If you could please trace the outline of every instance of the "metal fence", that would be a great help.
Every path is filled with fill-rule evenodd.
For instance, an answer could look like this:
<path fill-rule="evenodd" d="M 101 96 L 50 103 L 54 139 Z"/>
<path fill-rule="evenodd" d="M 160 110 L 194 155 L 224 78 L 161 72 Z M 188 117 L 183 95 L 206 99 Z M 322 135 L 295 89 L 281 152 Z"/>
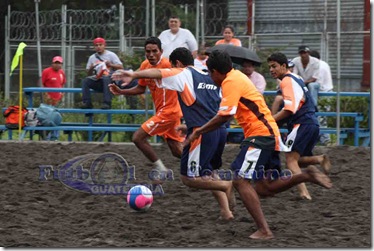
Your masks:
<path fill-rule="evenodd" d="M 9 77 L 10 63 L 19 43 L 24 42 L 28 45 L 24 50 L 23 64 L 24 86 L 29 87 L 38 85 L 40 74 L 40 68 L 48 67 L 53 56 L 62 55 L 65 60 L 63 67 L 67 75 L 67 87 L 80 87 L 83 72 L 89 55 L 93 54 L 92 41 L 96 36 L 102 36 L 107 40 L 108 48 L 115 52 L 123 52 L 130 54 L 137 50 L 142 50 L 145 38 L 152 35 L 156 36 L 163 30 L 168 28 L 168 19 L 172 14 L 180 17 L 182 21 L 182 27 L 187 28 L 194 34 L 199 42 L 207 42 L 211 44 L 222 37 L 222 28 L 229 23 L 234 25 L 238 31 L 236 35 L 242 40 L 243 45 L 260 51 L 264 51 L 276 48 L 283 51 L 290 57 L 297 56 L 297 46 L 305 43 L 321 52 L 322 58 L 329 62 L 335 77 L 337 70 L 336 39 L 336 15 L 334 1 L 318 0 L 286 0 L 281 2 L 276 0 L 267 0 L 257 1 L 253 13 L 248 13 L 247 2 L 242 0 L 219 3 L 208 3 L 204 0 L 196 0 L 196 4 L 155 4 L 155 0 L 143 0 L 136 6 L 113 5 L 110 9 L 84 10 L 70 10 L 64 5 L 58 10 L 27 12 L 12 11 L 9 5 L 5 28 L 5 55 L 4 92 L 7 99 L 18 92 L 18 69 Z M 351 86 L 358 86 L 362 75 L 363 37 L 371 34 L 363 31 L 362 2 L 352 5 L 353 0 L 347 0 L 342 3 L 344 7 L 342 14 L 346 28 L 341 37 L 342 45 L 342 64 L 340 69 L 346 82 L 342 90 L 351 91 L 357 90 Z M 252 19 L 253 28 L 248 36 L 247 23 Z M 38 38 L 41 46 L 38 50 Z"/>

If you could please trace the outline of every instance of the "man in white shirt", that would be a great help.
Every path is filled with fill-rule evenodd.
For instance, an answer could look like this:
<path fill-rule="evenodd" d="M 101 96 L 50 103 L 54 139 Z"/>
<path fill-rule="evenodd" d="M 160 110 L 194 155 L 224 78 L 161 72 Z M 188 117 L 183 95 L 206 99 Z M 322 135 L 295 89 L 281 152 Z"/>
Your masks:
<path fill-rule="evenodd" d="M 318 81 L 320 85 L 320 87 L 319 91 L 324 92 L 331 92 L 333 89 L 333 84 L 330 66 L 329 65 L 328 63 L 322 60 L 320 60 L 320 55 L 318 51 L 313 50 L 311 51 L 310 52 L 310 56 L 319 59 L 319 69 L 320 75 L 319 73 Z"/>
<path fill-rule="evenodd" d="M 294 58 L 292 61 L 294 65 L 293 73 L 298 75 L 302 77 L 312 97 L 314 105 L 317 109 L 318 99 L 318 94 L 320 86 L 318 82 L 319 72 L 319 60 L 309 55 L 310 50 L 308 46 L 303 45 L 298 48 L 299 57 Z"/>
<path fill-rule="evenodd" d="M 330 66 L 325 61 L 321 60 L 320 59 L 320 55 L 318 51 L 314 50 L 310 51 L 310 56 L 319 59 L 320 69 L 320 73 L 318 79 L 318 81 L 320 85 L 319 91 L 324 92 L 332 92 L 333 90 L 333 84 Z M 319 142 L 323 145 L 327 145 L 331 142 L 331 138 L 330 134 L 320 134 L 320 137 Z M 319 117 L 320 126 L 326 128 L 327 126 L 327 118 L 325 117 Z M 325 111 L 330 111 L 331 106 L 325 106 Z"/>
<path fill-rule="evenodd" d="M 179 18 L 174 16 L 169 18 L 168 24 L 170 29 L 162 31 L 158 38 L 161 40 L 162 44 L 163 53 L 163 57 L 168 58 L 173 50 L 179 47 L 184 47 L 191 51 L 194 58 L 196 58 L 197 54 L 198 47 L 196 39 L 192 33 L 188 29 L 180 28 L 181 22 Z"/>

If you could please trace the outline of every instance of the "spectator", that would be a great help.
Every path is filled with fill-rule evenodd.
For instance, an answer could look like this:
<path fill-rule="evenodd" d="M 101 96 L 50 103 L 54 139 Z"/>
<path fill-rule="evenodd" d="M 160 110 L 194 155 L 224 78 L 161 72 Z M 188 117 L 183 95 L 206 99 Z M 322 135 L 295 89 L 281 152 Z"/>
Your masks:
<path fill-rule="evenodd" d="M 329 64 L 322 60 L 320 60 L 320 55 L 318 51 L 314 50 L 310 51 L 310 56 L 314 57 L 318 59 L 319 59 L 320 69 L 320 73 L 318 79 L 318 81 L 320 85 L 319 91 L 324 92 L 332 92 L 333 90 L 333 85 L 331 71 Z M 329 145 L 331 142 L 331 138 L 330 134 L 320 134 L 319 142 L 323 145 Z M 319 122 L 321 127 L 326 128 L 327 126 L 327 118 L 325 117 L 319 117 Z M 328 111 L 332 110 L 330 106 L 325 106 L 325 110 Z"/>
<path fill-rule="evenodd" d="M 257 90 L 262 94 L 264 93 L 266 86 L 266 82 L 264 77 L 259 73 L 255 71 L 254 65 L 252 61 L 246 60 L 245 60 L 242 65 L 241 71 L 249 78 L 256 87 Z"/>
<path fill-rule="evenodd" d="M 304 81 L 304 83 L 307 87 L 312 97 L 313 103 L 317 110 L 319 85 L 318 81 L 319 73 L 319 60 L 309 55 L 310 51 L 308 46 L 303 45 L 298 48 L 299 57 L 294 58 L 292 61 L 294 65 L 293 73 L 298 75 L 302 77 Z"/>
<path fill-rule="evenodd" d="M 52 88 L 61 88 L 65 85 L 66 81 L 66 77 L 64 72 L 61 68 L 63 63 L 63 58 L 60 56 L 55 56 L 52 60 L 52 65 L 49 67 L 43 70 L 42 75 L 42 83 L 43 87 Z M 63 96 L 63 94 L 58 92 L 49 92 L 44 94 L 44 103 L 55 106 L 60 102 Z"/>
<path fill-rule="evenodd" d="M 110 91 L 108 86 L 111 82 L 111 75 L 114 70 L 123 69 L 122 63 L 116 54 L 111 51 L 106 50 L 106 40 L 100 37 L 98 37 L 93 40 L 94 47 L 96 52 L 89 57 L 86 68 L 87 72 L 87 77 L 83 79 L 82 84 L 82 98 L 83 103 L 81 107 L 83 109 L 90 109 L 93 107 L 90 93 L 90 89 L 93 89 L 99 92 L 103 92 L 103 103 L 100 109 L 111 109 L 111 103 L 112 95 Z"/>
<path fill-rule="evenodd" d="M 66 77 L 64 72 L 61 68 L 63 63 L 63 58 L 60 56 L 55 56 L 52 60 L 52 65 L 49 67 L 43 70 L 42 75 L 42 83 L 43 87 L 52 88 L 61 88 L 65 85 L 66 81 Z M 48 92 L 43 95 L 44 100 L 43 102 L 49 105 L 56 106 L 60 103 L 63 96 L 63 94 L 59 92 Z M 59 136 L 59 131 L 55 131 L 47 132 L 40 131 L 38 133 L 42 139 L 50 140 L 54 141 L 58 140 Z"/>
<path fill-rule="evenodd" d="M 197 56 L 194 60 L 194 66 L 204 71 L 207 71 L 206 60 L 207 62 L 208 57 L 209 56 L 205 54 L 206 50 L 206 47 L 203 45 L 201 45 L 198 50 L 197 55 Z"/>
<path fill-rule="evenodd" d="M 242 46 L 242 44 L 240 40 L 236 38 L 234 38 L 235 30 L 234 32 L 234 27 L 231 25 L 227 25 L 224 27 L 223 34 L 224 38 L 217 41 L 215 45 L 222 44 L 231 44 L 237 46 Z"/>
<path fill-rule="evenodd" d="M 163 52 L 162 56 L 169 59 L 169 56 L 173 50 L 179 47 L 184 47 L 190 50 L 194 58 L 196 58 L 197 54 L 198 47 L 196 39 L 192 33 L 187 29 L 181 28 L 181 20 L 175 16 L 171 16 L 168 21 L 169 29 L 162 31 L 159 37 L 162 43 Z"/>

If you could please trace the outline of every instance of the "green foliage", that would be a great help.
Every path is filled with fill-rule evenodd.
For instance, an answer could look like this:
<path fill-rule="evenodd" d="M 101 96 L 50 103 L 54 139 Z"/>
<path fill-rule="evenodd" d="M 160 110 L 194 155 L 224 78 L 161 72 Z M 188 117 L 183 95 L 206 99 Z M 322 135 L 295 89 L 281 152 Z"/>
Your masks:
<path fill-rule="evenodd" d="M 369 118 L 369 107 L 370 101 L 365 97 L 340 97 L 340 112 L 359 112 L 364 114 L 364 120 L 360 124 L 360 128 L 368 128 Z M 318 102 L 319 104 L 320 111 L 328 111 L 337 112 L 337 97 L 327 97 L 325 98 L 319 98 Z M 340 122 L 342 128 L 350 128 L 354 127 L 354 118 L 348 117 L 341 117 Z M 336 127 L 336 117 L 328 117 L 328 127 Z"/>
<path fill-rule="evenodd" d="M 122 62 L 125 69 L 129 69 L 130 68 L 134 70 L 134 71 L 138 69 L 145 58 L 144 56 L 144 52 L 133 52 L 133 55 L 130 55 L 126 53 L 119 53 L 119 57 Z"/>

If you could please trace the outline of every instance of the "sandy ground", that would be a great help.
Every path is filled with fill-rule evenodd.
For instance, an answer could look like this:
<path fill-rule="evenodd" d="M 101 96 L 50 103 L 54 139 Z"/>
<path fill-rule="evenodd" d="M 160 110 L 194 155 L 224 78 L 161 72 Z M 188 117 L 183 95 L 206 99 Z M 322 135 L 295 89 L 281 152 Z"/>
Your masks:
<path fill-rule="evenodd" d="M 184 186 L 179 179 L 179 160 L 172 156 L 165 145 L 154 146 L 164 163 L 174 171 L 174 180 L 165 182 L 161 187 L 165 195 L 155 195 L 152 207 L 146 213 L 138 213 L 127 206 L 125 195 L 95 195 L 78 191 L 75 184 L 68 184 L 53 178 L 52 173 L 40 173 L 50 168 L 60 170 L 68 163 L 76 166 L 88 164 L 89 160 L 79 160 L 78 156 L 89 154 L 118 153 L 127 161 L 129 166 L 135 166 L 135 180 L 128 180 L 127 184 L 150 184 L 148 174 L 151 167 L 143 155 L 131 144 L 46 143 L 32 142 L 27 143 L 11 142 L 0 142 L 1 151 L 0 166 L 1 202 L 0 246 L 13 247 L 212 247 L 276 248 L 274 247 L 325 248 L 333 247 L 346 248 L 371 247 L 371 181 L 370 148 L 341 146 L 337 147 L 316 147 L 315 154 L 325 153 L 330 156 L 333 165 L 331 176 L 333 188 L 328 190 L 312 184 L 307 185 L 314 200 L 308 201 L 298 199 L 296 188 L 279 194 L 274 197 L 261 199 L 262 207 L 269 224 L 276 238 L 272 240 L 252 240 L 247 237 L 256 230 L 254 223 L 239 199 L 235 214 L 235 219 L 227 224 L 218 220 L 219 212 L 216 202 L 208 191 L 190 189 Z M 119 177 L 117 172 L 111 171 L 109 176 L 92 175 L 91 179 L 86 179 L 84 183 L 105 184 Z M 227 145 L 223 156 L 224 168 L 228 168 L 238 149 L 238 145 Z M 113 161 L 112 170 L 118 170 L 118 166 Z M 156 191 L 161 192 L 160 187 L 154 187 Z"/>

